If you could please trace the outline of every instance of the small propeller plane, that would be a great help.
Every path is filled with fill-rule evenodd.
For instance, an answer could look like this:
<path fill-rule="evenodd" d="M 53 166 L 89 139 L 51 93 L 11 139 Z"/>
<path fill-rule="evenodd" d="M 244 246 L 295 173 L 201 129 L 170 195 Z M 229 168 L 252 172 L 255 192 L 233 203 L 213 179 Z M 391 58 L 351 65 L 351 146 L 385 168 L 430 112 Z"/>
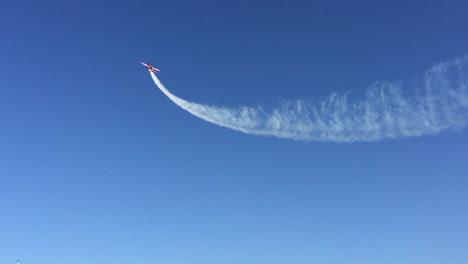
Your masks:
<path fill-rule="evenodd" d="M 159 72 L 160 72 L 160 70 L 156 68 L 153 67 L 150 63 L 146 64 L 142 62 L 140 62 L 141 64 L 147 68 L 152 72 L 154 73 Z"/>

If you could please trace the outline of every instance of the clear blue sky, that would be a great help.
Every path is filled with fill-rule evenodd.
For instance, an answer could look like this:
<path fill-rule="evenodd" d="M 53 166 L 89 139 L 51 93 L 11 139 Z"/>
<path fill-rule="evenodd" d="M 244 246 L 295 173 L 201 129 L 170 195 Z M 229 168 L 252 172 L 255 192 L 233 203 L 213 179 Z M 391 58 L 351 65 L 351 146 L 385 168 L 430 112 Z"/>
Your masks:
<path fill-rule="evenodd" d="M 0 263 L 13 263 L 20 257 L 22 264 L 45 263 L 75 263 L 254 264 L 315 263 L 338 264 L 391 264 L 396 263 L 459 264 L 468 262 L 468 130 L 442 132 L 437 135 L 367 143 L 310 143 L 248 135 L 216 126 L 199 119 L 178 108 L 156 88 L 147 72 L 138 62 L 149 60 L 162 71 L 158 76 L 173 93 L 192 101 L 220 106 L 270 105 L 282 99 L 322 98 L 334 93 L 350 92 L 358 99 L 375 81 L 414 82 L 436 63 L 468 55 L 468 21 L 466 1 L 206 1 L 3 1 L 0 11 Z"/>

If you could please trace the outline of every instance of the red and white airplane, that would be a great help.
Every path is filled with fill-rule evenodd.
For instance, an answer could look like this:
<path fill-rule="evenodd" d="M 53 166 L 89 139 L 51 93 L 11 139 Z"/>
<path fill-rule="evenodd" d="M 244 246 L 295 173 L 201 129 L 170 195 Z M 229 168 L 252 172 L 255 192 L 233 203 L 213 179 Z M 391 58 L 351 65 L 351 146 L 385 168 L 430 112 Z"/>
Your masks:
<path fill-rule="evenodd" d="M 159 72 L 160 72 L 160 70 L 156 68 L 153 67 L 150 63 L 146 64 L 142 62 L 140 62 L 140 63 L 150 70 L 150 71 L 154 73 Z"/>

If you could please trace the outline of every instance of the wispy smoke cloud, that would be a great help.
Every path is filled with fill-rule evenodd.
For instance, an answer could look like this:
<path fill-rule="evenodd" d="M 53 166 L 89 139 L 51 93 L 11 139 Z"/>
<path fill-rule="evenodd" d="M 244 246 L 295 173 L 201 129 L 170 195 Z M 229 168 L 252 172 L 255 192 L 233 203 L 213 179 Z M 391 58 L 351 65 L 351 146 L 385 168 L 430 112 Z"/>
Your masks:
<path fill-rule="evenodd" d="M 324 100 L 315 103 L 307 100 L 285 101 L 280 103 L 276 109 L 266 111 L 259 107 L 249 107 L 229 108 L 205 105 L 187 101 L 174 95 L 167 90 L 154 73 L 150 73 L 154 82 L 165 95 L 176 104 L 185 110 L 198 117 L 214 124 L 249 134 L 273 136 L 304 141 L 322 141 L 345 142 L 370 141 L 435 134 L 446 129 L 462 129 L 468 122 L 468 56 L 451 62 L 441 63 L 433 67 L 425 74 L 421 87 L 410 94 L 404 93 L 400 85 L 389 83 L 379 83 L 372 86 L 366 91 L 363 99 L 354 101 L 350 100 L 347 95 L 339 95 L 334 93 Z"/>

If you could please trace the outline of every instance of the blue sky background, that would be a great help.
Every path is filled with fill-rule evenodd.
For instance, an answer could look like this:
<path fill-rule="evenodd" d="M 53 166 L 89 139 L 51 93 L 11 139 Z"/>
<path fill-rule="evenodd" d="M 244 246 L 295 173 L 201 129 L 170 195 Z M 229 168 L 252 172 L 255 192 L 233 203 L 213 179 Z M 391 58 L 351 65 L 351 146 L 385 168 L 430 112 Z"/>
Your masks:
<path fill-rule="evenodd" d="M 334 93 L 350 92 L 352 97 L 361 98 L 368 87 L 377 81 L 412 82 L 419 80 L 432 65 L 468 54 L 468 7 L 465 1 L 313 1 L 6 1 L 0 7 L 0 263 L 14 263 L 18 257 L 25 263 L 204 263 L 228 264 L 251 263 L 360 263 L 466 263 L 468 259 L 468 177 L 468 135 L 466 130 L 444 132 L 438 135 L 368 143 L 308 143 L 242 134 L 207 123 L 178 108 L 156 88 L 147 72 L 138 62 L 149 60 L 163 71 L 158 76 L 173 93 L 191 101 L 222 106 L 257 105 L 270 106 L 282 99 L 322 98 Z"/>

